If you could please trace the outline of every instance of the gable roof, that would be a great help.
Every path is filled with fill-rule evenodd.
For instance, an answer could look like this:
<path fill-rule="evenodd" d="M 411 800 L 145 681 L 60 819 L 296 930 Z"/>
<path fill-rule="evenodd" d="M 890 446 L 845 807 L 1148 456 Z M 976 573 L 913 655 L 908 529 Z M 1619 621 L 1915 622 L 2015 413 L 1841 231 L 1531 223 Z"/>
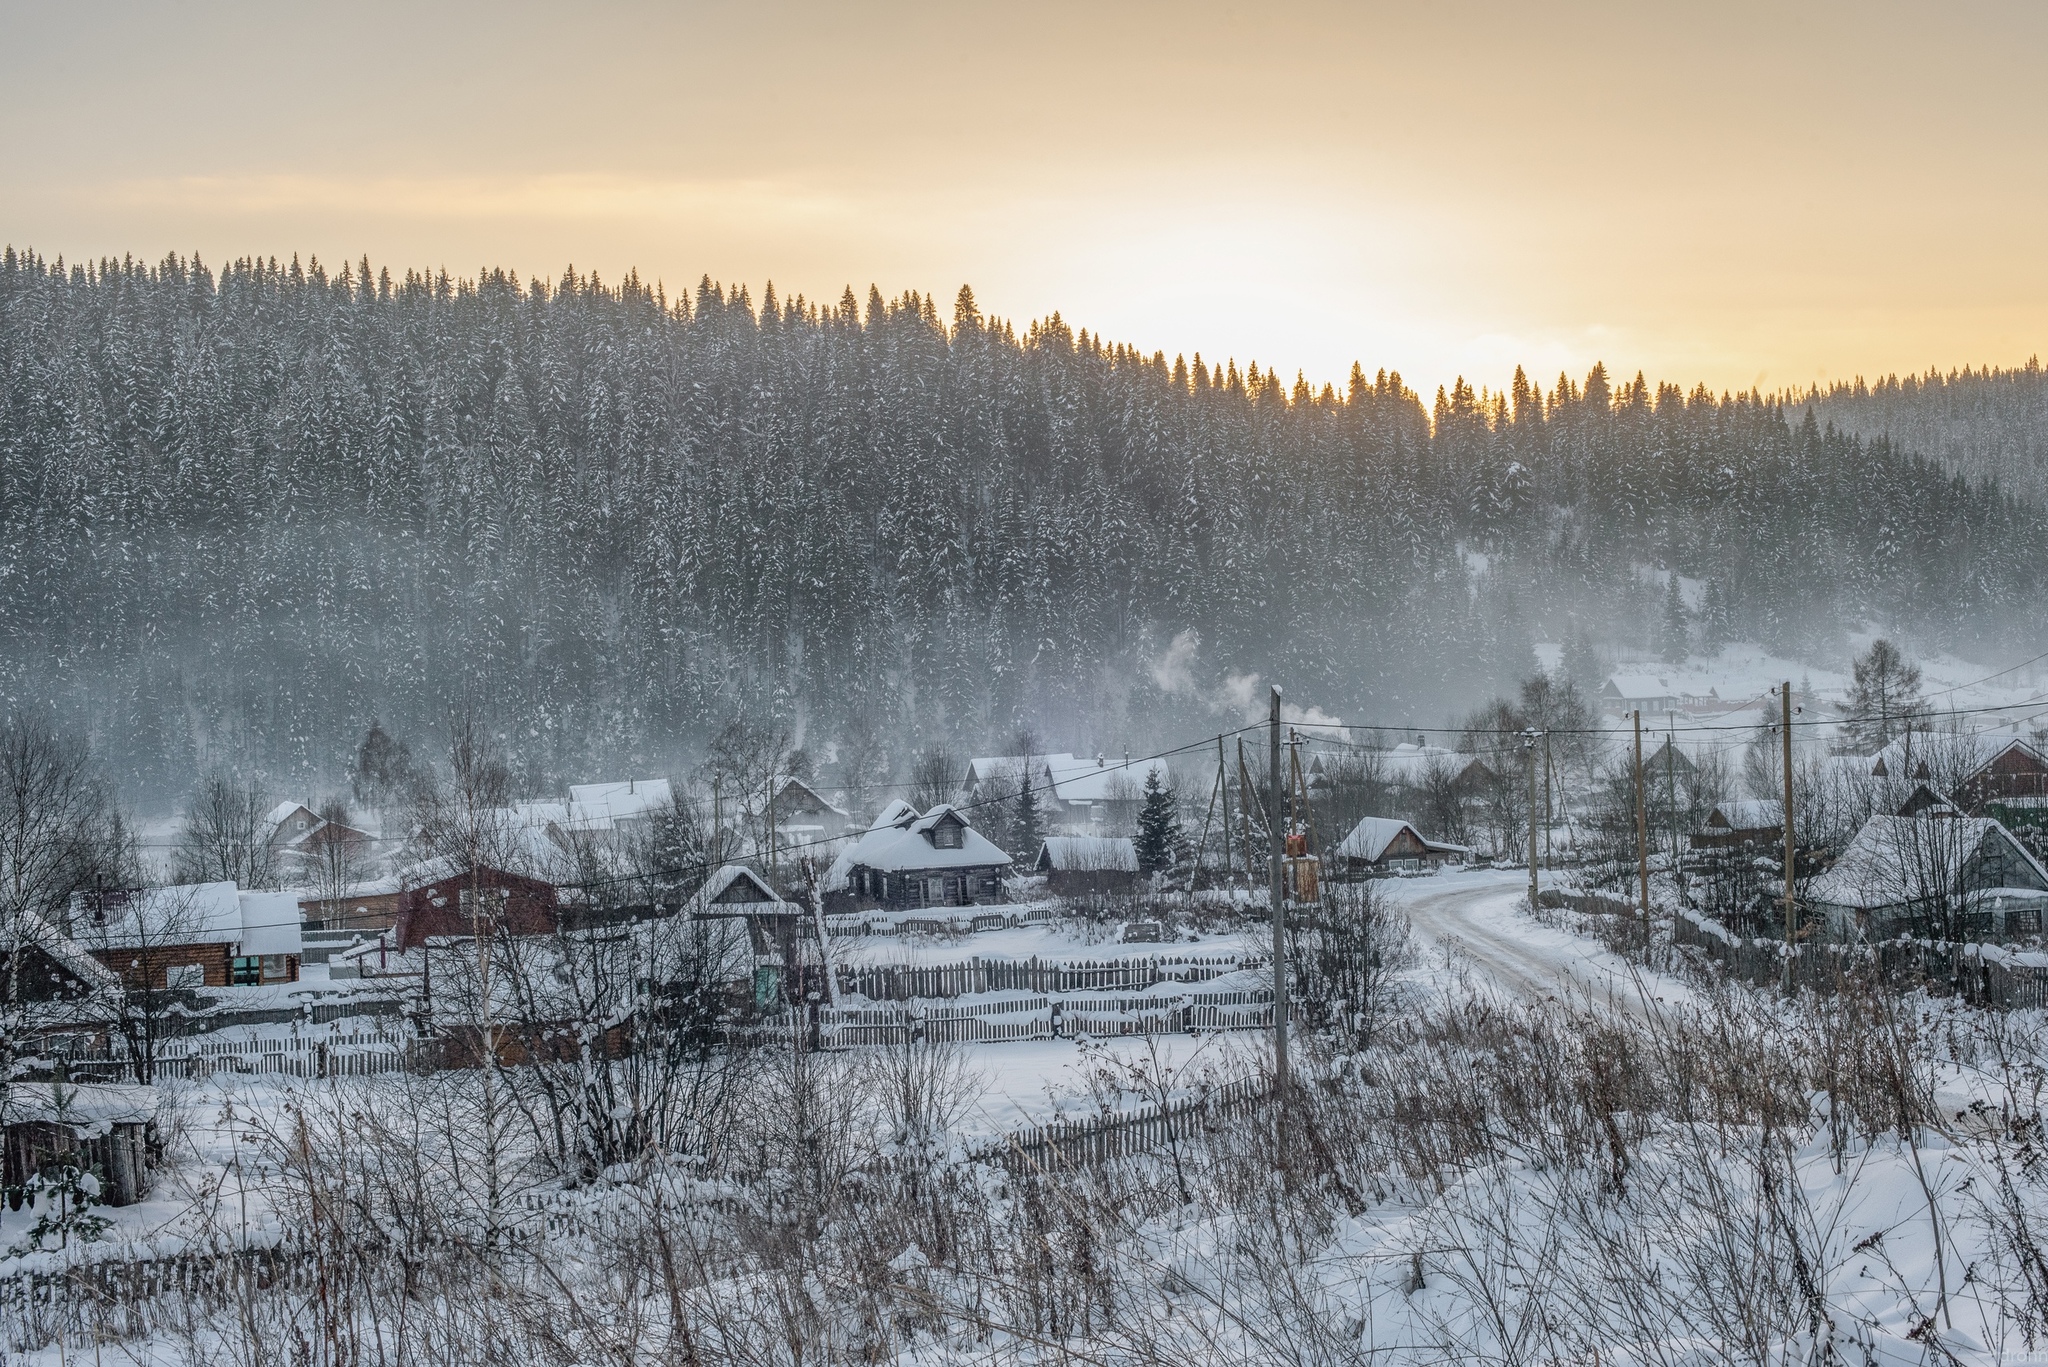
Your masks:
<path fill-rule="evenodd" d="M 1033 866 L 1039 871 L 1084 872 L 1138 872 L 1138 864 L 1134 839 L 1117 837 L 1055 836 L 1044 839 Z"/>
<path fill-rule="evenodd" d="M 728 864 L 719 868 L 698 892 L 696 900 L 702 907 L 717 903 L 783 904 L 784 900 L 753 870 L 744 865 Z M 733 892 L 759 894 L 752 896 L 727 896 Z"/>
<path fill-rule="evenodd" d="M 1469 853 L 1469 847 L 1431 840 L 1424 836 L 1409 822 L 1393 818 L 1367 817 L 1362 819 L 1338 845 L 1336 852 L 1340 857 L 1377 862 L 1404 830 L 1428 851 L 1448 853 Z"/>
<path fill-rule="evenodd" d="M 2033 763 L 2048 768 L 2048 757 L 2011 731 L 1988 731 L 1971 733 L 1913 732 L 1889 743 L 1869 759 L 1869 772 L 1875 776 L 1916 781 L 1938 775 L 1936 768 L 1954 771 L 1952 775 L 1966 782 L 2014 750 Z"/>
<path fill-rule="evenodd" d="M 1815 879 L 1808 892 L 1814 902 L 1863 909 L 1902 904 L 1933 895 L 1953 895 L 1980 890 L 1970 886 L 1969 871 L 1988 842 L 1998 842 L 2006 859 L 2013 862 L 2042 889 L 2048 889 L 2048 871 L 2000 822 L 1991 818 L 1876 815 L 1868 819 L 1832 867 Z M 1954 876 L 1959 886 L 1943 889 L 1925 887 L 1930 879 Z"/>
<path fill-rule="evenodd" d="M 1608 676 L 1600 691 L 1602 696 L 1628 701 L 1653 701 L 1677 697 L 1677 692 L 1663 678 L 1645 674 L 1617 674 Z"/>
<path fill-rule="evenodd" d="M 891 802 L 874 824 L 840 854 L 826 874 L 822 890 L 843 891 L 855 866 L 886 872 L 1009 866 L 1012 858 L 970 825 L 951 804 L 938 804 L 921 817 L 910 804 L 900 799 Z M 939 848 L 928 837 L 933 827 L 949 817 L 962 825 L 962 840 L 959 848 Z"/>

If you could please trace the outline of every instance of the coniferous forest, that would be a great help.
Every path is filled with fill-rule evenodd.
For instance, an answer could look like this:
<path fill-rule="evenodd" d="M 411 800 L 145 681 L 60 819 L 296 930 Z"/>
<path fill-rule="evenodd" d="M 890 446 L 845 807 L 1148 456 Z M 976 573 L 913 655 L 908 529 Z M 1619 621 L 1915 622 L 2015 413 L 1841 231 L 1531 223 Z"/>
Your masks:
<path fill-rule="evenodd" d="M 1714 394 L 1605 373 L 1418 396 L 1392 371 L 1355 368 L 1340 388 L 1225 358 L 1141 354 L 1053 317 L 1024 329 L 978 313 L 972 295 L 810 301 L 704 283 L 686 296 L 568 273 L 556 283 L 258 261 L 66 264 L 7 249 L 0 277 L 0 691 L 82 725 L 137 797 L 180 793 L 200 766 L 222 760 L 311 779 L 340 772 L 373 716 L 398 735 L 435 736 L 458 706 L 483 709 L 535 786 L 677 760 L 733 716 L 782 721 L 815 750 L 861 735 L 902 757 L 916 745 L 978 746 L 1023 727 L 1066 750 L 1133 748 L 1240 714 L 1248 676 L 1283 681 L 1292 700 L 1359 722 L 1434 726 L 1530 669 L 1535 641 L 1565 641 L 1583 660 L 1670 630 L 1657 568 L 1705 582 L 1688 614 L 1695 645 L 1742 637 L 1808 656 L 1868 620 L 1923 644 L 1991 655 L 2047 626 L 2036 571 L 2048 549 L 2048 512 L 1971 473 L 1829 425 L 1780 397 Z"/>

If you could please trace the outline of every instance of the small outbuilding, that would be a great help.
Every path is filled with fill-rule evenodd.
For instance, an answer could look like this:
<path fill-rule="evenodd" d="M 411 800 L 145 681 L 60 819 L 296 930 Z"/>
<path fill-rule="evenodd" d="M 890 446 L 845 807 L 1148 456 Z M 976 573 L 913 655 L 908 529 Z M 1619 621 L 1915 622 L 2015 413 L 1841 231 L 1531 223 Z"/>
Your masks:
<path fill-rule="evenodd" d="M 128 1206 L 148 1195 L 148 1133 L 156 1118 L 156 1089 L 148 1086 L 16 1081 L 9 1086 L 0 1117 L 4 1130 L 4 1182 L 14 1204 L 30 1178 L 54 1165 L 70 1166 L 92 1174 L 100 1184 L 100 1199 L 108 1206 Z"/>
<path fill-rule="evenodd" d="M 1032 869 L 1047 878 L 1047 889 L 1056 895 L 1069 896 L 1129 892 L 1138 880 L 1139 868 L 1134 839 L 1119 837 L 1057 836 L 1044 839 Z"/>

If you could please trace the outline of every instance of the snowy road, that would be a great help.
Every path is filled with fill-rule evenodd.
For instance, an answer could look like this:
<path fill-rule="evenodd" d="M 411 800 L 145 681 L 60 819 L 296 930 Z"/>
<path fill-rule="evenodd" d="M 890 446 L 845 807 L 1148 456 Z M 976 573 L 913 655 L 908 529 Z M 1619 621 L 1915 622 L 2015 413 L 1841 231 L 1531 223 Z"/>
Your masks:
<path fill-rule="evenodd" d="M 1433 878 L 1395 884 L 1392 900 L 1410 916 L 1418 945 L 1433 961 L 1448 952 L 1454 962 L 1460 960 L 1510 994 L 1528 999 L 1585 998 L 1648 1015 L 1660 1005 L 1690 1001 L 1690 990 L 1674 980 L 1636 969 L 1592 940 L 1539 924 L 1525 910 L 1527 875 L 1518 872 L 1488 871 L 1443 874 Z"/>

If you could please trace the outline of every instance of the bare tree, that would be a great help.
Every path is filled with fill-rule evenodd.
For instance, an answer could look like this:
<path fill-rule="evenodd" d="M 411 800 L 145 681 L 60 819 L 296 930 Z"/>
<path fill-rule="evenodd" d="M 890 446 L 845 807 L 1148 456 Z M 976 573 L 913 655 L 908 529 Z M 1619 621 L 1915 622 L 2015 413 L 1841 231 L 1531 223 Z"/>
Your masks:
<path fill-rule="evenodd" d="M 24 980 L 27 954 L 66 921 L 71 893 L 98 885 L 126 886 L 135 876 L 134 848 L 108 786 L 96 770 L 84 745 L 57 732 L 45 719 L 15 716 L 0 726 L 0 945 L 5 947 L 7 967 L 5 1010 L 0 1013 L 0 1101 L 24 1046 L 29 1017 L 28 999 L 37 995 Z"/>
<path fill-rule="evenodd" d="M 195 790 L 179 837 L 174 866 L 178 881 L 189 883 L 231 881 L 242 887 L 259 888 L 274 886 L 277 874 L 265 819 L 271 806 L 258 785 L 224 769 L 214 769 L 202 776 Z"/>
<path fill-rule="evenodd" d="M 872 817 L 878 804 L 876 795 L 878 787 L 887 783 L 892 771 L 888 751 L 871 726 L 861 720 L 849 725 L 838 747 L 838 764 L 847 807 L 855 818 L 864 821 Z"/>
<path fill-rule="evenodd" d="M 944 746 L 933 746 L 918 753 L 911 763 L 909 800 L 922 811 L 954 799 L 960 777 L 955 761 Z"/>

